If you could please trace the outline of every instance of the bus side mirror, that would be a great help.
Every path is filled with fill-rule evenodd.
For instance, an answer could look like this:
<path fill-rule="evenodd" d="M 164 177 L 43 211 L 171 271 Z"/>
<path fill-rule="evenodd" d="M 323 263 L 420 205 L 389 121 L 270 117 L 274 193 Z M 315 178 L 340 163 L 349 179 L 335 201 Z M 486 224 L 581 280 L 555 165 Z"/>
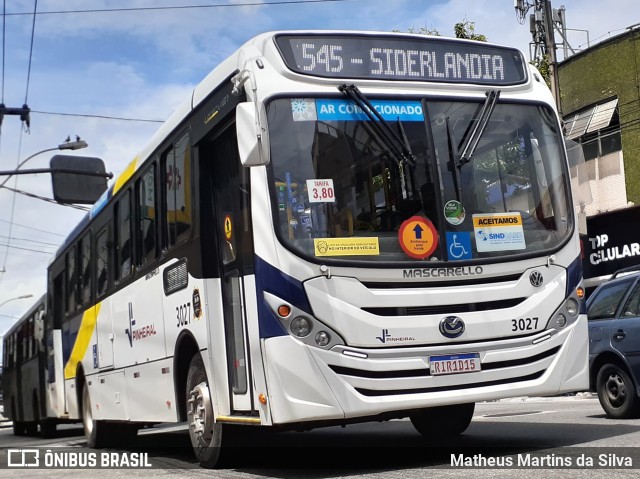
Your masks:
<path fill-rule="evenodd" d="M 236 110 L 236 129 L 239 153 L 241 164 L 248 167 L 266 165 L 269 161 L 267 152 L 268 148 L 267 134 L 266 129 L 262 127 L 262 123 L 256 115 L 256 105 L 252 102 L 245 102 L 237 105 Z"/>
<path fill-rule="evenodd" d="M 94 204 L 107 188 L 107 178 L 113 175 L 105 172 L 105 165 L 101 158 L 65 155 L 56 155 L 51 158 L 50 164 L 54 199 L 59 203 L 66 204 Z"/>

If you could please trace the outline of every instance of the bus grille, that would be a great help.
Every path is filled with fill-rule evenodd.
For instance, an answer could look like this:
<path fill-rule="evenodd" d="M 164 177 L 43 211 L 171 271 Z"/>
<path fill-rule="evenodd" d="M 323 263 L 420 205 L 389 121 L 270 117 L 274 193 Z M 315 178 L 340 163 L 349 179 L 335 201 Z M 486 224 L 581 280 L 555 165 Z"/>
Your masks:
<path fill-rule="evenodd" d="M 405 307 L 363 307 L 362 310 L 378 316 L 403 316 L 424 315 L 447 314 L 456 314 L 468 312 L 487 311 L 501 309 L 507 309 L 516 306 L 527 299 L 522 297 L 520 298 L 512 298 L 503 300 L 457 304 Z"/>

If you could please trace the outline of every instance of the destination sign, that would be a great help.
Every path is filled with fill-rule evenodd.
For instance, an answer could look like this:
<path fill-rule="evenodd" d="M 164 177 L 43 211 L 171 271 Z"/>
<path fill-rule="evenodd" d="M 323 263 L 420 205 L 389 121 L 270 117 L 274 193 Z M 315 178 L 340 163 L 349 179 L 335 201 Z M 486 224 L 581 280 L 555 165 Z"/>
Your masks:
<path fill-rule="evenodd" d="M 465 83 L 500 85 L 511 85 L 525 82 L 528 78 L 522 54 L 516 49 L 492 45 L 481 42 L 461 42 L 435 37 L 418 38 L 363 35 L 297 35 L 284 34 L 276 36 L 275 41 L 288 68 L 297 73 L 323 77 Z"/>

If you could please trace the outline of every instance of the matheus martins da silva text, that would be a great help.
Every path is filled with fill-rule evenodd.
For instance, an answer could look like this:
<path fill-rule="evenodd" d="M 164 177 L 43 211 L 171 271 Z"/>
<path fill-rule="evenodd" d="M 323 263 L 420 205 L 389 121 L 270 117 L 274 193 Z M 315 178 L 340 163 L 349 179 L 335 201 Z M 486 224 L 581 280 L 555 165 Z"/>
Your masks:
<path fill-rule="evenodd" d="M 451 454 L 451 467 L 476 467 L 480 468 L 487 467 L 523 467 L 534 468 L 539 467 L 543 468 L 550 467 L 556 468 L 560 467 L 592 467 L 615 468 L 629 468 L 633 467 L 633 461 L 631 457 L 619 455 L 612 453 L 593 454 L 579 454 L 575 456 L 567 456 L 552 454 L 541 455 L 533 454 L 518 454 L 514 456 L 492 457 L 476 454 L 472 456 L 466 456 L 462 454 Z"/>

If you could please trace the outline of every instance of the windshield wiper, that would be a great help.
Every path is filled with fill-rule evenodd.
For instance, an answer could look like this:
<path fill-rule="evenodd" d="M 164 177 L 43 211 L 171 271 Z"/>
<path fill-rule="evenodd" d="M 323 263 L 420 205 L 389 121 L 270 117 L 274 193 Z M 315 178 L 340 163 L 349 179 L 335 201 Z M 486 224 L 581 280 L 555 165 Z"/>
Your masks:
<path fill-rule="evenodd" d="M 459 168 L 463 165 L 471 161 L 473 155 L 484 132 L 487 126 L 500 94 L 500 90 L 490 90 L 486 93 L 487 97 L 478 116 L 472 119 L 473 128 L 470 133 L 466 138 L 460 149 L 460 153 L 455 162 L 455 166 Z"/>
<path fill-rule="evenodd" d="M 375 134 L 389 151 L 396 159 L 401 164 L 405 163 L 411 166 L 415 166 L 416 162 L 415 157 L 412 152 L 401 122 L 399 121 L 399 127 L 404 139 L 399 136 L 360 90 L 356 85 L 343 85 L 338 86 L 338 90 L 350 98 L 363 112 L 371 121 L 370 125 Z"/>

